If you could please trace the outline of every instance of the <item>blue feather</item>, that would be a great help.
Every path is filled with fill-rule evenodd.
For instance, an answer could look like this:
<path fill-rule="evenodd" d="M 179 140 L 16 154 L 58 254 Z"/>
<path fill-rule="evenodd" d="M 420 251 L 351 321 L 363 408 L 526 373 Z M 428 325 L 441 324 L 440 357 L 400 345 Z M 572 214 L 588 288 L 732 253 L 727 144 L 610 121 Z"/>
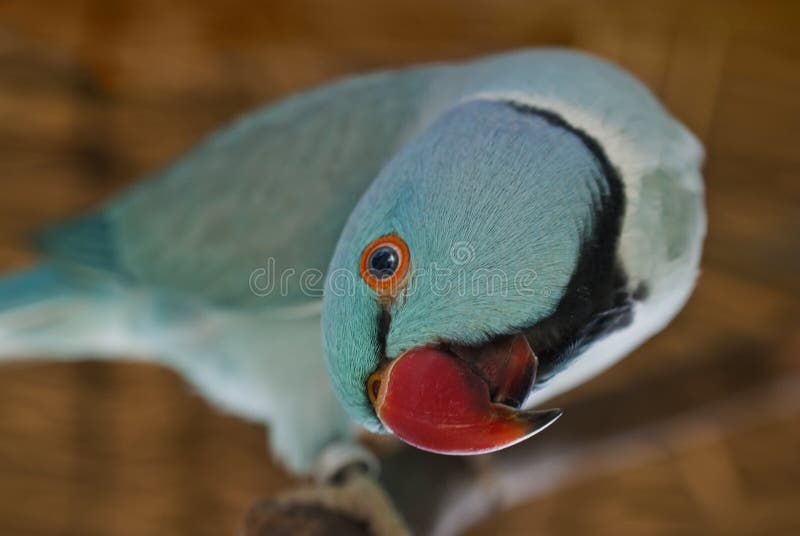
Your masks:
<path fill-rule="evenodd" d="M 108 217 L 102 212 L 98 212 L 69 221 L 47 230 L 36 237 L 36 242 L 39 248 L 51 256 L 61 260 L 119 274 L 124 271 L 119 261 L 114 239 L 112 224 Z"/>
<path fill-rule="evenodd" d="M 41 264 L 30 269 L 13 274 L 0 280 L 0 312 L 32 304 L 69 292 L 72 287 L 61 271 L 51 264 Z"/>

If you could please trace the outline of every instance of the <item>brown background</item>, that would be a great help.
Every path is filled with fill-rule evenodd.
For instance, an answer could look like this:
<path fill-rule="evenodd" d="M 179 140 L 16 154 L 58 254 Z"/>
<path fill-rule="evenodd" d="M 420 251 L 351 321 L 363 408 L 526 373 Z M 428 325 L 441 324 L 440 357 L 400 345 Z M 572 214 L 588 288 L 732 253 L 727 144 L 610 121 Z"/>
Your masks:
<path fill-rule="evenodd" d="M 583 419 L 601 435 L 607 422 L 624 429 L 634 408 L 624 393 L 661 408 L 660 417 L 703 411 L 707 404 L 721 404 L 723 414 L 700 420 L 698 426 L 666 427 L 645 438 L 648 456 L 627 455 L 628 442 L 615 451 L 615 464 L 586 455 L 576 476 L 509 512 L 494 514 L 471 534 L 767 534 L 800 534 L 800 313 L 800 150 L 800 10 L 797 2 L 590 2 L 566 1 L 461 2 L 229 1 L 215 5 L 180 0 L 39 2 L 6 0 L 0 4 L 0 270 L 23 266 L 35 260 L 25 238 L 44 224 L 86 208 L 174 158 L 205 133 L 258 103 L 352 72 L 419 61 L 453 59 L 522 46 L 556 43 L 591 50 L 631 69 L 703 140 L 709 153 L 706 168 L 710 230 L 699 289 L 673 326 L 617 367 L 564 399 L 566 407 L 599 397 L 612 409 Z M 61 364 L 15 364 L 0 369 L 0 535 L 46 535 L 231 534 L 252 500 L 293 484 L 266 456 L 263 429 L 214 412 L 170 372 L 148 365 L 95 363 Z M 567 431 L 580 425 L 566 417 L 557 425 Z"/>

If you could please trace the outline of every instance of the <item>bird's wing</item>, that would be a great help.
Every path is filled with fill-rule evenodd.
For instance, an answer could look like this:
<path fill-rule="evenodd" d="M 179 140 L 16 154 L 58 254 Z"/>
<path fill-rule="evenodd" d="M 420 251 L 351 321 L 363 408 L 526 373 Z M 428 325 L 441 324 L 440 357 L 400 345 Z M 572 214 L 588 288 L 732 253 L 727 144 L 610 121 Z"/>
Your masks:
<path fill-rule="evenodd" d="M 293 97 L 242 118 L 205 141 L 172 166 L 112 200 L 99 211 L 44 232 L 39 243 L 55 259 L 106 271 L 133 284 L 165 289 L 225 307 L 313 307 L 321 296 L 322 278 L 343 225 L 356 201 L 417 120 L 420 97 L 427 87 L 428 75 L 418 72 L 386 72 L 348 80 Z"/>

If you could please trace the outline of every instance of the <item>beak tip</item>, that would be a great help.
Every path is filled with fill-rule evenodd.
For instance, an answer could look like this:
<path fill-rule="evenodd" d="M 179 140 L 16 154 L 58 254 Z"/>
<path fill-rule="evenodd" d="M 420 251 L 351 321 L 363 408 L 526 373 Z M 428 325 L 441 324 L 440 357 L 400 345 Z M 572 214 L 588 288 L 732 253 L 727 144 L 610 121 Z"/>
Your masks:
<path fill-rule="evenodd" d="M 563 414 L 563 410 L 559 408 L 551 408 L 553 409 L 525 411 L 517 413 L 516 418 L 524 423 L 527 432 L 525 437 L 529 437 L 538 433 L 548 427 L 560 418 Z"/>

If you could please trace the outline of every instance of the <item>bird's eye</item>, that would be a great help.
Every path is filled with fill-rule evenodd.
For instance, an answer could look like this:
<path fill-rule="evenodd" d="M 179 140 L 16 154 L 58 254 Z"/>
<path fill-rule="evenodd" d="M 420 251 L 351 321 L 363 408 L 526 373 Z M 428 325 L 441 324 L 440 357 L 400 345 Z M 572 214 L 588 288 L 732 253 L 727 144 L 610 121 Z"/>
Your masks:
<path fill-rule="evenodd" d="M 395 274 L 400 262 L 400 255 L 398 251 L 395 247 L 388 245 L 383 245 L 371 252 L 367 262 L 367 269 L 370 276 L 381 280 L 389 278 Z"/>
<path fill-rule="evenodd" d="M 366 247 L 362 253 L 360 265 L 360 271 L 363 278 L 371 288 L 381 295 L 393 295 L 405 281 L 410 263 L 408 247 L 402 239 L 395 235 L 387 235 L 375 240 Z"/>

